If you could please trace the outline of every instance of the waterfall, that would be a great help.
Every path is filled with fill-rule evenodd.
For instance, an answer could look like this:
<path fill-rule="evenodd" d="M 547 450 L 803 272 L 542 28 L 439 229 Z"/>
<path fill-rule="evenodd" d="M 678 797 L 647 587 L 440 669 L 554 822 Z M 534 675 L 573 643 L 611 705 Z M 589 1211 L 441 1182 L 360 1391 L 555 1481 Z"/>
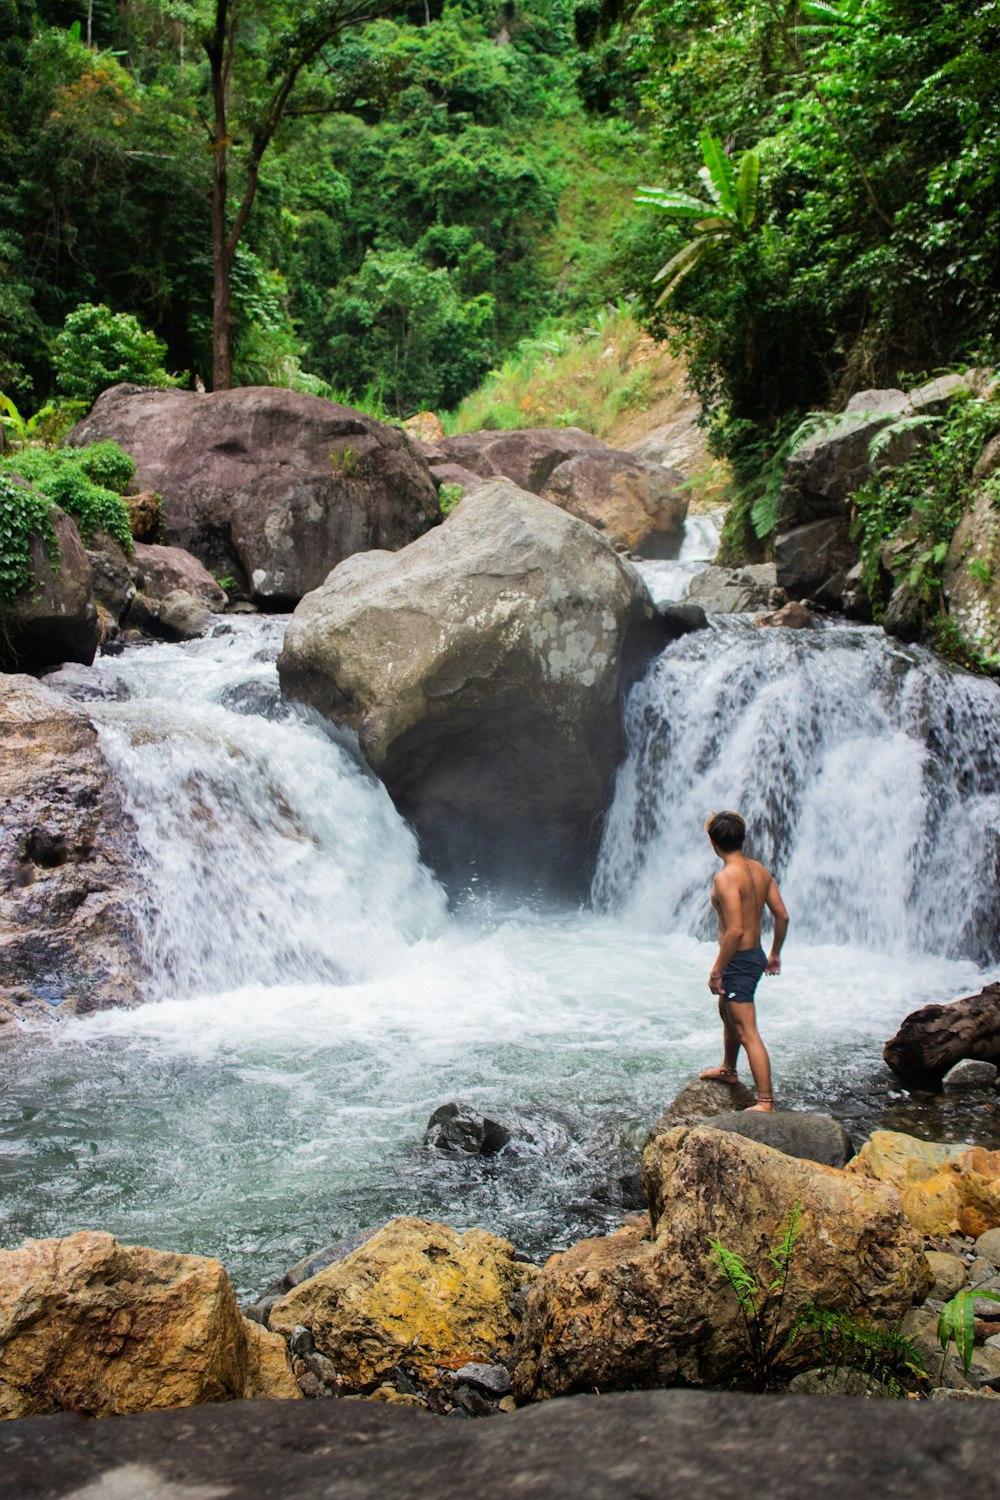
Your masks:
<path fill-rule="evenodd" d="M 123 666 L 132 698 L 98 707 L 102 747 L 114 770 L 145 854 L 144 875 L 149 894 L 145 925 L 150 999 L 231 991 L 243 986 L 315 981 L 344 984 L 366 979 L 416 941 L 439 931 L 446 915 L 444 893 L 419 862 L 415 838 L 398 817 L 386 792 L 319 723 L 294 716 L 277 698 L 273 664 L 282 628 L 272 621 L 262 646 L 258 629 L 245 627 L 187 649 L 163 647 L 138 653 Z"/>
<path fill-rule="evenodd" d="M 628 761 L 620 770 L 593 886 L 596 904 L 648 926 L 712 936 L 704 892 L 717 866 L 702 827 L 710 811 L 737 807 L 748 822 L 748 848 L 774 870 L 792 914 L 796 942 L 848 944 L 887 954 L 929 953 L 987 962 L 1000 954 L 1000 697 L 994 684 L 950 669 L 928 651 L 901 645 L 877 630 L 835 625 L 807 631 L 761 629 L 734 618 L 672 644 L 633 691 L 627 705 Z"/>

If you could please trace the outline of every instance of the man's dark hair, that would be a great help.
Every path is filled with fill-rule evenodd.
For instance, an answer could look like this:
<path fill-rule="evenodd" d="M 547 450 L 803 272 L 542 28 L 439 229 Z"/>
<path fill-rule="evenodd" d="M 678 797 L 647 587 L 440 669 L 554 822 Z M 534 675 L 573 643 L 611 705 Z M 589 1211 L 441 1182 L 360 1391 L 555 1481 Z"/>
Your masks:
<path fill-rule="evenodd" d="M 713 844 L 724 853 L 735 852 L 741 849 L 746 835 L 746 825 L 744 819 L 735 811 L 727 810 L 713 814 L 706 823 L 706 830 Z"/>

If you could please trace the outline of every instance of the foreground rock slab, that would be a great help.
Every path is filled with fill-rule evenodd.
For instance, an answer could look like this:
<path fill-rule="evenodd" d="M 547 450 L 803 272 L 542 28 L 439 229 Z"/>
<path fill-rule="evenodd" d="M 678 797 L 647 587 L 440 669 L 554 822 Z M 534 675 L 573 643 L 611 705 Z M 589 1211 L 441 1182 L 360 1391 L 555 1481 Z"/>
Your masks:
<path fill-rule="evenodd" d="M 785 1396 L 764 1399 L 733 1394 L 670 1390 L 574 1397 L 485 1422 L 459 1422 L 367 1402 L 239 1403 L 91 1422 L 72 1414 L 0 1424 L 0 1495 L 5 1500 L 240 1500 L 377 1500 L 404 1493 L 413 1500 L 628 1500 L 803 1500 L 840 1500 L 853 1495 L 879 1496 L 879 1500 L 995 1500 L 997 1412 L 990 1401 L 969 1401 L 959 1413 L 945 1405 Z"/>
<path fill-rule="evenodd" d="M 318 1351 L 333 1363 L 341 1380 L 354 1389 L 371 1388 L 400 1367 L 424 1384 L 436 1384 L 438 1366 L 457 1368 L 471 1361 L 488 1360 L 511 1349 L 517 1326 L 510 1304 L 516 1292 L 534 1273 L 534 1268 L 514 1261 L 511 1244 L 479 1229 L 461 1234 L 446 1226 L 407 1216 L 393 1221 L 348 1256 L 301 1284 L 270 1309 L 269 1327 L 290 1337 L 298 1326 L 309 1330 Z"/>
<path fill-rule="evenodd" d="M 247 387 L 209 394 L 118 385 L 105 392 L 68 439 L 74 446 L 109 438 L 118 442 L 136 462 L 136 483 L 162 495 L 165 541 L 187 549 L 220 575 L 233 574 L 259 602 L 270 608 L 291 607 L 345 557 L 363 549 L 403 547 L 433 524 L 439 514 L 435 487 L 428 469 L 402 433 L 353 410 L 311 395 L 270 387 Z"/>
<path fill-rule="evenodd" d="M 748 1139 L 704 1127 L 678 1127 L 653 1141 L 644 1154 L 644 1181 L 651 1223 L 635 1222 L 607 1238 L 584 1241 L 549 1260 L 529 1294 L 519 1339 L 513 1389 L 521 1402 L 588 1390 L 626 1389 L 636 1385 L 709 1385 L 746 1379 L 746 1335 L 736 1297 L 709 1258 L 709 1239 L 716 1238 L 769 1281 L 772 1271 L 763 1254 L 777 1243 L 795 1203 L 801 1205 L 801 1230 L 782 1310 L 790 1323 L 808 1304 L 865 1316 L 880 1324 L 892 1324 L 928 1291 L 932 1281 L 921 1241 L 904 1216 L 894 1189 L 783 1154 Z M 810 1367 L 817 1354 L 810 1338 L 801 1336 L 787 1356 L 784 1373 Z"/>
<path fill-rule="evenodd" d="M 137 871 L 141 866 L 133 825 L 125 811 L 112 772 L 103 757 L 96 730 L 84 711 L 26 675 L 0 676 L 0 1022 L 33 1011 L 74 1010 L 78 1013 L 139 1002 L 142 972 L 136 915 L 142 895 Z"/>
<path fill-rule="evenodd" d="M 440 875 L 464 886 L 473 873 L 499 881 L 553 885 L 578 895 L 587 888 L 611 781 L 624 750 L 620 703 L 624 672 L 645 628 L 657 629 L 649 596 L 637 575 L 592 528 L 504 480 L 492 482 L 461 502 L 444 524 L 399 553 L 372 552 L 348 559 L 296 608 L 278 664 L 283 692 L 357 731 L 362 751 L 422 840 L 422 848 Z"/>
<path fill-rule="evenodd" d="M 228 1277 L 217 1260 L 121 1245 L 110 1234 L 83 1232 L 61 1239 L 27 1241 L 20 1249 L 0 1252 L 0 1418 L 66 1410 L 101 1416 L 251 1397 L 295 1398 L 298 1394 L 282 1340 L 241 1316 Z"/>

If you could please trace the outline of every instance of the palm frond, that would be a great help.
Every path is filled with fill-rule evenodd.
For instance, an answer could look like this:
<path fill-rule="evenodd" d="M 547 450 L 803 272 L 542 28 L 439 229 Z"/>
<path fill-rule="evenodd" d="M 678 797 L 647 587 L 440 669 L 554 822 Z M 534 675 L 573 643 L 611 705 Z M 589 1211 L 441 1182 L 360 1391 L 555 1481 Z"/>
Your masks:
<path fill-rule="evenodd" d="M 633 201 L 653 207 L 677 217 L 699 217 L 712 212 L 713 204 L 679 190 L 640 186 Z"/>
<path fill-rule="evenodd" d="M 705 165 L 699 174 L 709 187 L 720 207 L 728 214 L 736 216 L 737 206 L 733 167 L 723 148 L 721 140 L 704 128 L 699 136 Z"/>
<path fill-rule="evenodd" d="M 747 233 L 752 229 L 757 213 L 760 170 L 760 158 L 756 152 L 746 151 L 742 157 L 736 179 L 737 220 L 742 230 Z"/>

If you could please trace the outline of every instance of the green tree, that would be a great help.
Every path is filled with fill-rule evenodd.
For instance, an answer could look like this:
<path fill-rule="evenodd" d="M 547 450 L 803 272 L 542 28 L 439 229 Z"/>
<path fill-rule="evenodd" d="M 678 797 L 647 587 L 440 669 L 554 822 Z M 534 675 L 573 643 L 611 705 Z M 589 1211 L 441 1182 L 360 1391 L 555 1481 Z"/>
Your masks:
<path fill-rule="evenodd" d="M 157 386 L 167 386 L 178 383 L 162 368 L 167 346 L 150 331 L 144 330 L 132 313 L 114 313 L 104 304 L 83 304 L 66 318 L 63 330 L 56 339 L 54 359 L 59 389 L 71 399 L 92 403 L 101 392 L 117 382 L 127 381 Z"/>

